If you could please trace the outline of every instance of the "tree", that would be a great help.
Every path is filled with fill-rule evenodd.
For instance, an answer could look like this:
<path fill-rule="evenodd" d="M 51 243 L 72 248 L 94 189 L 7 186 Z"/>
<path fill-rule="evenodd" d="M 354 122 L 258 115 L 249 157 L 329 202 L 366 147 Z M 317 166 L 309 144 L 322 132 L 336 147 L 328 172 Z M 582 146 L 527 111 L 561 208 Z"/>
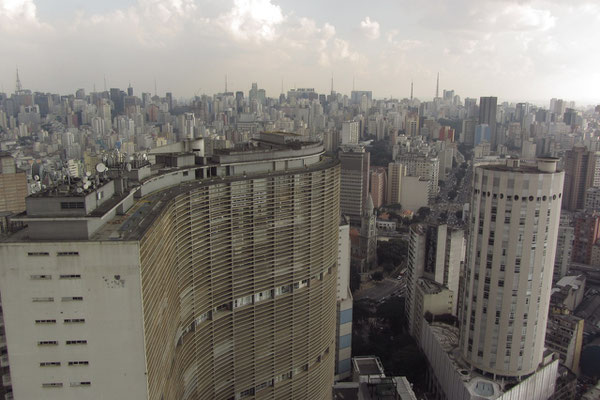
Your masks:
<path fill-rule="evenodd" d="M 408 250 L 408 243 L 404 240 L 398 239 L 394 239 L 389 241 L 384 241 L 378 242 L 377 247 L 377 254 L 380 265 L 390 263 L 396 266 L 400 264 L 405 258 L 407 254 Z"/>
<path fill-rule="evenodd" d="M 377 271 L 372 274 L 372 279 L 376 281 L 380 281 L 383 280 L 384 277 L 382 272 L 381 271 Z"/>
<path fill-rule="evenodd" d="M 417 216 L 422 219 L 426 218 L 431 212 L 431 209 L 428 207 L 420 207 L 417 212 Z"/>

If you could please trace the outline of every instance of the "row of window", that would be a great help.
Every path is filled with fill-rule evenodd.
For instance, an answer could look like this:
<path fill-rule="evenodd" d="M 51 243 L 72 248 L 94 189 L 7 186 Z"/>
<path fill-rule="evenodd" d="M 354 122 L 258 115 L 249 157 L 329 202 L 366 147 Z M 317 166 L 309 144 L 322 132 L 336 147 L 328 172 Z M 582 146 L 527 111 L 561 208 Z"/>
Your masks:
<path fill-rule="evenodd" d="M 76 318 L 72 319 L 65 319 L 62 321 L 66 324 L 73 323 L 82 323 L 86 322 L 84 318 Z M 40 320 L 35 320 L 36 325 L 37 324 L 54 324 L 56 323 L 56 319 L 44 319 Z"/>
<path fill-rule="evenodd" d="M 537 198 L 533 196 L 523 196 L 519 197 L 519 195 L 506 195 L 507 200 L 513 200 L 518 201 L 520 198 L 522 202 L 529 201 L 533 201 Z M 505 198 L 503 193 L 498 194 L 479 190 L 480 189 L 474 189 L 474 194 L 478 194 L 480 193 L 484 196 L 488 197 L 493 196 L 494 199 L 498 197 L 501 199 Z M 538 196 L 537 199 L 538 203 L 540 201 L 554 200 L 558 199 L 556 194 L 550 196 Z M 561 193 L 559 193 L 558 198 L 561 198 Z"/>
<path fill-rule="evenodd" d="M 42 383 L 42 387 L 45 388 L 58 388 L 63 387 L 63 383 L 61 382 L 53 382 L 49 383 Z M 83 387 L 81 386 L 87 387 L 91 386 L 91 382 L 87 381 L 81 381 L 79 382 L 70 382 L 70 387 Z"/>
<path fill-rule="evenodd" d="M 89 365 L 89 361 L 68 361 L 68 365 L 71 366 L 84 366 Z M 40 367 L 42 367 L 61 366 L 61 362 L 40 362 Z"/>
<path fill-rule="evenodd" d="M 49 340 L 45 341 L 39 341 L 36 343 L 40 346 L 51 346 L 58 345 L 58 341 L 54 340 Z M 80 345 L 87 344 L 87 340 L 66 340 L 66 345 Z"/>
<path fill-rule="evenodd" d="M 57 252 L 57 256 L 78 256 L 80 252 L 74 251 L 68 251 L 60 252 L 61 251 Z M 48 252 L 27 252 L 28 256 L 48 256 L 51 254 Z"/>
<path fill-rule="evenodd" d="M 31 302 L 54 302 L 54 297 L 33 297 Z M 84 297 L 80 296 L 70 296 L 66 297 L 62 297 L 61 300 L 63 302 L 78 301 L 82 301 Z"/>
<path fill-rule="evenodd" d="M 52 275 L 48 274 L 33 274 L 35 275 L 30 275 L 30 279 L 33 280 L 50 280 L 52 279 Z M 59 279 L 80 279 L 82 275 L 78 274 L 61 274 L 60 276 L 59 274 Z"/>

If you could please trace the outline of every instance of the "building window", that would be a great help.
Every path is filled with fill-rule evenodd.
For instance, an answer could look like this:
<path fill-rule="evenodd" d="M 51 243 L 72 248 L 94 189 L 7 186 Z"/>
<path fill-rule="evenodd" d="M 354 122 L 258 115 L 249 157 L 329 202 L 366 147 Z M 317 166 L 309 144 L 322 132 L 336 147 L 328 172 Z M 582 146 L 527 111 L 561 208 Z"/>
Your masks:
<path fill-rule="evenodd" d="M 68 345 L 80 345 L 87 344 L 87 340 L 67 340 L 66 343 Z"/>
<path fill-rule="evenodd" d="M 84 366 L 89 365 L 89 361 L 69 361 L 68 364 L 70 366 Z"/>
<path fill-rule="evenodd" d="M 64 323 L 68 324 L 71 323 L 84 323 L 85 321 L 86 320 L 82 318 L 78 318 L 76 319 L 64 319 Z"/>
<path fill-rule="evenodd" d="M 65 302 L 72 301 L 82 301 L 83 299 L 83 297 L 79 296 L 73 296 L 71 297 L 62 297 L 61 301 Z"/>
<path fill-rule="evenodd" d="M 35 323 L 38 324 L 52 324 L 56 323 L 56 320 L 54 319 L 45 319 L 41 320 L 35 320 Z"/>
<path fill-rule="evenodd" d="M 57 252 L 57 256 L 77 256 L 80 254 L 77 252 Z"/>
<path fill-rule="evenodd" d="M 42 387 L 45 388 L 58 388 L 63 386 L 63 383 L 57 382 L 54 382 L 50 383 L 42 383 Z"/>
<path fill-rule="evenodd" d="M 54 302 L 54 298 L 52 297 L 33 297 L 32 300 L 34 302 Z"/>
<path fill-rule="evenodd" d="M 58 345 L 58 342 L 56 341 L 39 341 L 37 342 L 38 346 L 47 346 Z"/>
<path fill-rule="evenodd" d="M 27 252 L 28 256 L 49 256 L 49 253 L 47 252 Z"/>
<path fill-rule="evenodd" d="M 60 205 L 61 205 L 61 209 L 85 209 L 84 202 L 61 202 Z"/>
<path fill-rule="evenodd" d="M 70 386 L 73 387 L 90 386 L 91 384 L 91 382 L 87 381 L 83 381 L 79 382 L 70 382 Z"/>
<path fill-rule="evenodd" d="M 39 275 L 30 275 L 30 279 L 33 280 L 51 280 L 52 278 L 52 276 L 50 275 L 41 274 Z"/>
<path fill-rule="evenodd" d="M 64 275 L 60 275 L 60 279 L 80 279 L 81 277 L 81 275 L 79 274 L 62 274 Z"/>
<path fill-rule="evenodd" d="M 40 362 L 40 367 L 44 367 L 59 366 L 61 365 L 61 362 Z"/>

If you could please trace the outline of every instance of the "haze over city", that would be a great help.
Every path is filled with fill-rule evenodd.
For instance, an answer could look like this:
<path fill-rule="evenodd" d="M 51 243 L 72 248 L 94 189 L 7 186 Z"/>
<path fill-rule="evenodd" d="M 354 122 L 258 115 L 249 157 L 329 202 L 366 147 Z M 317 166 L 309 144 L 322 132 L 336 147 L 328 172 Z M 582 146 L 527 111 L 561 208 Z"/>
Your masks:
<path fill-rule="evenodd" d="M 256 81 L 271 97 L 295 87 L 313 87 L 322 93 L 330 90 L 332 74 L 336 91 L 346 93 L 352 90 L 372 90 L 375 97 L 408 97 L 412 79 L 415 97 L 428 100 L 435 95 L 436 75 L 440 72 L 440 88 L 454 89 L 465 97 L 493 95 L 507 101 L 529 101 L 544 105 L 552 97 L 568 98 L 580 105 L 597 103 L 600 97 L 591 89 L 600 87 L 599 53 L 591 51 L 590 41 L 599 36 L 600 3 L 592 1 L 447 1 L 431 0 L 416 2 L 400 1 L 374 5 L 362 2 L 302 2 L 266 0 L 205 1 L 195 0 L 153 0 L 92 2 L 77 0 L 0 0 L 0 48 L 4 61 L 0 67 L 1 91 L 14 91 L 15 69 L 18 65 L 24 85 L 34 90 L 70 93 L 79 88 L 103 90 L 105 78 L 107 87 L 125 87 L 130 83 L 140 91 L 154 92 L 154 81 L 159 92 L 172 91 L 177 97 L 188 98 L 201 93 L 215 93 L 223 90 L 226 73 L 230 90 L 247 90 L 249 81 Z"/>

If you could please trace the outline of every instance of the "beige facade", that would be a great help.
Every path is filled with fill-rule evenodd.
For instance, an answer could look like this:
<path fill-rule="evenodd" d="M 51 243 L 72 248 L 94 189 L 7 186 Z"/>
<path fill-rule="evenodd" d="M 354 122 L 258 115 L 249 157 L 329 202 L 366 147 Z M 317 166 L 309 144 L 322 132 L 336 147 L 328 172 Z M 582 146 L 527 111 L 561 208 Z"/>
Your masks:
<path fill-rule="evenodd" d="M 536 165 L 519 165 L 518 160 L 508 160 L 506 166 L 481 166 L 475 168 L 471 212 L 470 233 L 466 262 L 466 278 L 463 306 L 461 312 L 461 328 L 460 343 L 462 356 L 474 368 L 496 375 L 510 377 L 520 377 L 534 372 L 542 362 L 554 262 L 555 250 L 559 222 L 564 173 L 556 171 L 556 159 L 540 159 Z"/>
<path fill-rule="evenodd" d="M 89 211 L 82 198 L 52 199 L 62 206 L 45 220 L 43 212 L 52 193 L 28 199 L 37 216 L 28 216 L 31 225 L 0 244 L 0 289 L 13 391 L 15 399 L 90 399 L 107 398 L 150 399 L 249 399 L 330 398 L 334 375 L 335 354 L 340 170 L 339 162 L 323 155 L 321 146 L 310 144 L 294 151 L 272 139 L 271 145 L 281 149 L 265 152 L 229 152 L 213 158 L 208 165 L 184 165 L 136 183 L 129 192 L 109 194 L 106 202 Z M 81 200 L 80 215 L 70 215 L 61 207 Z M 47 238 L 54 226 L 54 240 L 33 240 L 31 235 Z M 180 163 L 188 159 L 175 155 Z M 112 180 L 100 187 L 105 191 Z"/>

